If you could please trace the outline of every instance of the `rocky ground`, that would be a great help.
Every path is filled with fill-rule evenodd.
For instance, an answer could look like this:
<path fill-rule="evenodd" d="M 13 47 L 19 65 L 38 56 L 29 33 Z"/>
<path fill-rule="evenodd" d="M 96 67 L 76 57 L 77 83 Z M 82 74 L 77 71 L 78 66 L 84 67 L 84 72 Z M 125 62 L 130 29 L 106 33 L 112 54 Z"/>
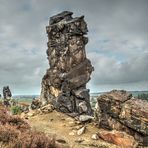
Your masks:
<path fill-rule="evenodd" d="M 102 130 L 95 127 L 94 123 L 81 124 L 81 123 L 70 117 L 62 113 L 58 112 L 54 110 L 54 111 L 47 114 L 41 114 L 43 115 L 37 114 L 38 115 L 33 115 L 33 113 L 29 113 L 29 117 L 28 119 L 29 123 L 33 129 L 34 129 L 45 132 L 46 133 L 55 136 L 58 142 L 63 144 L 63 148 L 69 147 L 72 148 L 88 148 L 86 147 L 92 148 L 96 147 L 103 148 L 116 148 L 117 146 L 107 143 L 96 136 L 94 135 L 99 131 L 97 130 Z M 83 131 L 82 127 L 86 127 L 84 133 L 81 134 L 81 128 Z"/>
<path fill-rule="evenodd" d="M 33 112 L 29 114 L 28 120 L 32 128 L 36 129 L 37 130 L 45 132 L 47 134 L 51 135 L 55 137 L 59 143 L 62 143 L 63 147 L 64 148 L 68 147 L 73 148 L 96 148 L 94 147 L 103 148 L 117 148 L 118 146 L 108 143 L 99 138 L 96 133 L 104 130 L 100 129 L 98 129 L 92 121 L 92 123 L 82 124 L 74 119 L 62 113 L 58 112 L 54 110 L 54 111 L 51 112 L 47 114 L 42 114 L 33 115 Z M 85 129 L 84 132 L 83 134 L 83 129 Z"/>
<path fill-rule="evenodd" d="M 55 106 L 50 104 L 44 106 L 40 106 L 39 108 L 31 111 L 24 116 L 28 119 L 32 127 L 51 135 L 56 137 L 54 138 L 59 140 L 57 141 L 64 143 L 64 147 L 86 147 L 116 147 L 118 146 L 122 148 L 135 148 L 139 146 L 143 147 L 148 145 L 147 140 L 148 142 L 147 129 L 148 131 L 147 124 L 147 117 L 148 109 L 147 111 L 148 102 L 136 99 L 130 94 L 123 90 L 114 90 L 98 97 L 98 101 L 94 109 L 94 117 L 84 114 L 79 115 L 75 116 L 71 116 L 72 114 L 58 112 Z"/>
<path fill-rule="evenodd" d="M 0 122 L 5 129 L 0 128 L 1 132 L 6 133 L 8 138 L 6 143 L 4 134 L 0 134 L 0 140 L 7 145 L 18 144 L 20 140 L 23 146 L 24 139 L 23 141 L 24 136 L 29 137 L 29 145 L 33 140 L 37 145 L 38 143 L 37 139 L 39 135 L 41 140 L 40 143 L 47 144 L 46 143 L 52 144 L 51 140 L 53 140 L 58 148 L 58 146 L 65 148 L 93 148 L 97 147 L 102 148 L 118 148 L 146 148 L 147 144 L 147 134 L 148 130 L 147 125 L 147 117 L 148 109 L 147 111 L 148 102 L 136 99 L 130 94 L 123 90 L 114 90 L 98 97 L 97 102 L 94 109 L 94 116 L 90 116 L 86 114 L 66 113 L 59 112 L 55 106 L 51 104 L 43 105 L 40 104 L 40 100 L 36 99 L 32 101 L 35 103 L 32 103 L 29 110 L 21 110 L 23 111 L 19 117 L 10 115 L 13 113 L 9 109 L 2 104 L 1 105 L 0 115 L 7 118 L 3 121 L 3 117 L 0 118 Z M 9 141 L 9 137 L 13 137 L 10 135 L 15 135 L 15 133 L 20 132 L 16 127 L 10 124 L 10 128 L 6 126 L 11 120 L 17 118 L 17 123 L 14 123 L 17 125 L 22 121 L 26 123 L 25 125 L 28 125 L 25 133 L 21 132 L 22 140 L 19 135 L 17 138 L 18 140 L 11 138 Z M 21 108 L 26 108 L 26 104 L 21 103 Z M 9 132 L 11 127 L 13 127 L 13 131 Z M 39 146 L 34 147 L 29 148 L 42 148 Z M 2 112 L 6 110 L 6 114 Z M 48 139 L 50 139 L 50 143 L 49 143 Z M 31 133 L 28 132 L 31 131 Z"/>

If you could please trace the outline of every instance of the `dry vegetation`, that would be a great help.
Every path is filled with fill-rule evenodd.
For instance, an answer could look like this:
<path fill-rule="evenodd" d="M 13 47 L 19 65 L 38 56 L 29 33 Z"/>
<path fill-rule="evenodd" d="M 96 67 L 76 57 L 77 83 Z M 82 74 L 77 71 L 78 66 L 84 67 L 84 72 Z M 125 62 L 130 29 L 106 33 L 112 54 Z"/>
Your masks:
<path fill-rule="evenodd" d="M 1 145 L 0 147 L 17 148 L 56 148 L 60 147 L 56 144 L 54 139 L 48 136 L 41 132 L 33 131 L 31 129 L 28 123 L 19 117 L 17 116 L 11 116 L 5 107 L 1 104 L 0 105 L 0 141 Z"/>

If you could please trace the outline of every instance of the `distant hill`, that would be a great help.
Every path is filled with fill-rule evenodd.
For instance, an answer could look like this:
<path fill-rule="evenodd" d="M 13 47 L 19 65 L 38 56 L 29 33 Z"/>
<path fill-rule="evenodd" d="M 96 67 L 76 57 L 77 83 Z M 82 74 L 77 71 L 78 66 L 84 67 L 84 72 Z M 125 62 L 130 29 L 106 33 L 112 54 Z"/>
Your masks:
<path fill-rule="evenodd" d="M 19 98 L 17 99 L 22 98 L 35 98 L 39 96 L 40 95 L 14 95 L 13 98 Z"/>
<path fill-rule="evenodd" d="M 137 97 L 139 95 L 144 94 L 148 94 L 148 91 L 129 91 L 127 92 L 132 93 L 133 96 Z M 90 93 L 91 98 L 92 97 L 96 97 L 102 94 L 107 93 L 105 92 L 101 92 L 97 93 Z"/>
<path fill-rule="evenodd" d="M 14 95 L 13 98 L 19 100 L 17 101 L 26 102 L 31 102 L 33 98 L 37 98 L 40 96 L 38 95 Z M 144 94 L 148 94 L 148 91 L 128 91 L 128 92 L 133 94 L 133 96 L 137 97 L 139 95 Z M 91 100 L 96 100 L 96 98 L 102 94 L 107 93 L 105 92 L 100 92 L 98 93 L 90 93 L 90 96 Z"/>
<path fill-rule="evenodd" d="M 139 95 L 144 94 L 148 94 L 148 91 L 130 91 L 128 92 L 132 93 L 133 96 L 137 97 Z"/>
<path fill-rule="evenodd" d="M 14 95 L 13 98 L 18 100 L 20 102 L 29 102 L 27 103 L 33 102 L 31 101 L 35 98 L 38 98 L 40 96 L 38 95 Z"/>

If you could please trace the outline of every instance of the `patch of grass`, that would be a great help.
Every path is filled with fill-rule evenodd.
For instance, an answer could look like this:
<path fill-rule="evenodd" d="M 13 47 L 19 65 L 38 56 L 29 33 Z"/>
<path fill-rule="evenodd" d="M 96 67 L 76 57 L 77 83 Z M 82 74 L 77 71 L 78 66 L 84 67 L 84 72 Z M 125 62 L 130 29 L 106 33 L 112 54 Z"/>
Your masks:
<path fill-rule="evenodd" d="M 31 98 L 20 98 L 19 100 L 18 98 L 18 102 L 23 102 L 31 104 L 29 103 L 31 103 L 33 99 Z"/>
<path fill-rule="evenodd" d="M 22 113 L 22 110 L 20 106 L 12 106 L 11 109 L 11 111 L 13 115 L 17 115 Z"/>

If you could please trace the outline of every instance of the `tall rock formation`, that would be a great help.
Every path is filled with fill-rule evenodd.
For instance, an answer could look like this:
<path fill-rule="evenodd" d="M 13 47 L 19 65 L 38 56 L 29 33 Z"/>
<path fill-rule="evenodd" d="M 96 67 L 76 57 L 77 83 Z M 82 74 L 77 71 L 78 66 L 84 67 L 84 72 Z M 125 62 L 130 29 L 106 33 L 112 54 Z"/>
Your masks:
<path fill-rule="evenodd" d="M 4 99 L 10 99 L 12 96 L 9 86 L 4 86 L 3 89 L 3 95 Z"/>
<path fill-rule="evenodd" d="M 50 67 L 47 71 L 42 80 L 42 86 L 40 98 L 43 104 L 50 103 L 54 104 L 57 110 L 67 113 L 90 114 L 92 112 L 90 104 L 89 91 L 86 87 L 87 82 L 90 80 L 90 75 L 94 69 L 91 64 L 90 60 L 86 58 L 85 46 L 89 39 L 85 36 L 88 32 L 86 23 L 84 20 L 84 16 L 73 18 L 72 16 L 72 12 L 65 11 L 61 13 L 54 16 L 50 18 L 49 25 L 46 29 L 48 36 L 48 40 L 47 47 L 48 45 L 47 54 Z"/>
<path fill-rule="evenodd" d="M 3 99 L 4 103 L 4 104 L 6 107 L 11 106 L 11 105 L 10 101 L 12 96 L 9 86 L 4 86 L 3 89 L 3 93 L 4 101 Z"/>

